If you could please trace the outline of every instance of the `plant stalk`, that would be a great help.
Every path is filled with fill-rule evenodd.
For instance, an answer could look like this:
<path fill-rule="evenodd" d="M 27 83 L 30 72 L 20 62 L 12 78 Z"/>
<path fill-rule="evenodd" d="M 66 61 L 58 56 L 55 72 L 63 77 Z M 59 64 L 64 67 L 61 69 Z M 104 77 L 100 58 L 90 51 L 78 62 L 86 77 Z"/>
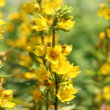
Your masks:
<path fill-rule="evenodd" d="M 58 80 L 57 75 L 58 74 L 54 73 L 55 79 L 55 95 L 56 95 L 57 95 L 58 91 Z M 52 47 L 55 47 L 55 30 L 53 28 L 52 32 L 53 30 L 52 43 Z M 58 110 L 58 98 L 55 96 L 55 97 L 54 110 Z"/>

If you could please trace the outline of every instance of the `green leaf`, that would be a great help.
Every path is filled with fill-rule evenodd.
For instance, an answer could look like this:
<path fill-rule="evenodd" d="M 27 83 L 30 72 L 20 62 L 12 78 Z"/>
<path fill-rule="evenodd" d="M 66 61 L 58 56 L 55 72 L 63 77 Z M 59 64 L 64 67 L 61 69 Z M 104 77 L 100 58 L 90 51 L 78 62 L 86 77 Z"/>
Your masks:
<path fill-rule="evenodd" d="M 12 77 L 14 75 L 0 75 L 1 79 L 2 78 Z"/>
<path fill-rule="evenodd" d="M 0 110 L 6 110 L 4 108 L 0 107 Z"/>

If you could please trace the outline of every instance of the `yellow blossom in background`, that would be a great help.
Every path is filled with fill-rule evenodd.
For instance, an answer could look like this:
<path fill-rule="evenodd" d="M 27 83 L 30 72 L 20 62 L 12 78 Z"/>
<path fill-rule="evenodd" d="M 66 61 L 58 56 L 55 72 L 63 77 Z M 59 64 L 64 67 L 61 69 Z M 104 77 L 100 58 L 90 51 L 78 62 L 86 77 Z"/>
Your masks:
<path fill-rule="evenodd" d="M 19 30 L 19 33 L 23 36 L 28 36 L 29 35 L 31 31 L 29 26 L 27 25 L 29 24 L 23 23 L 19 26 L 18 32 Z"/>
<path fill-rule="evenodd" d="M 0 39 L 3 39 L 3 34 L 2 36 L 3 32 L 4 31 L 0 31 Z"/>
<path fill-rule="evenodd" d="M 47 78 L 48 78 L 50 74 L 49 70 L 47 70 L 47 68 L 42 64 L 40 64 L 40 67 L 35 69 L 34 73 L 36 78 L 39 80 L 47 80 Z"/>
<path fill-rule="evenodd" d="M 103 96 L 106 100 L 110 100 L 110 86 L 105 86 L 103 89 Z"/>
<path fill-rule="evenodd" d="M 107 36 L 109 39 L 110 37 L 110 28 L 108 28 L 107 30 L 106 28 Z"/>
<path fill-rule="evenodd" d="M 106 6 L 106 4 L 104 3 L 100 3 L 99 7 L 101 8 L 105 8 Z"/>
<path fill-rule="evenodd" d="M 63 19 L 59 20 L 57 24 L 57 28 L 60 29 L 64 30 L 69 31 L 71 27 L 72 29 L 73 25 L 74 27 L 75 21 L 71 21 L 71 19 Z"/>
<path fill-rule="evenodd" d="M 100 9 L 98 13 L 98 15 L 108 20 L 110 20 L 110 8 L 106 6 L 108 5 L 104 4 L 100 4 Z"/>
<path fill-rule="evenodd" d="M 30 66 L 32 60 L 30 56 L 28 55 L 21 55 L 20 58 L 20 62 L 19 63 L 21 66 L 28 67 Z"/>
<path fill-rule="evenodd" d="M 36 18 L 34 19 L 35 25 L 35 26 L 31 27 L 35 30 L 38 31 L 42 31 L 47 30 L 47 28 L 48 26 L 46 21 L 44 17 L 40 16 L 40 18 Z"/>
<path fill-rule="evenodd" d="M 6 24 L 5 23 L 2 19 L 1 21 L 2 15 L 1 13 L 0 15 L 0 39 L 3 39 L 3 35 L 2 35 L 4 31 L 2 29 L 2 25 Z"/>
<path fill-rule="evenodd" d="M 5 0 L 0 0 L 0 7 L 3 7 L 5 4 Z"/>
<path fill-rule="evenodd" d="M 11 13 L 8 17 L 9 22 L 10 21 L 14 21 L 19 19 L 20 17 L 19 13 Z"/>
<path fill-rule="evenodd" d="M 101 32 L 99 35 L 100 40 L 104 40 L 106 36 L 105 32 Z"/>
<path fill-rule="evenodd" d="M 73 88 L 72 84 L 68 84 L 68 85 L 61 86 L 58 91 L 57 97 L 58 97 L 60 101 L 61 99 L 61 103 L 62 102 L 70 101 L 76 97 L 73 95 L 77 93 L 77 90 Z"/>
<path fill-rule="evenodd" d="M 25 72 L 27 73 L 24 73 L 24 77 L 27 79 L 31 79 L 34 78 L 34 74 L 29 72 Z"/>
<path fill-rule="evenodd" d="M 110 74 L 110 63 L 106 63 L 102 65 L 100 69 L 100 73 L 104 75 L 106 75 Z"/>
<path fill-rule="evenodd" d="M 61 45 L 57 45 L 54 47 L 47 47 L 46 59 L 51 62 L 54 63 L 58 63 L 59 59 L 60 61 L 62 49 Z"/>
<path fill-rule="evenodd" d="M 22 34 L 17 40 L 16 39 L 14 43 L 13 41 L 11 42 L 11 41 L 7 43 L 10 43 L 15 47 L 20 48 L 26 47 L 25 46 L 27 41 L 27 37 L 25 36 L 22 37 Z"/>
<path fill-rule="evenodd" d="M 4 21 L 0 19 L 0 26 L 4 24 L 6 23 Z"/>
<path fill-rule="evenodd" d="M 26 3 L 22 4 L 21 9 L 23 11 L 26 13 L 32 13 L 34 11 L 35 7 L 34 8 L 34 3 L 33 3 L 29 2 L 31 3 Z"/>
<path fill-rule="evenodd" d="M 55 11 L 56 10 L 62 6 L 63 2 L 63 0 L 56 0 L 50 1 L 52 0 L 44 0 L 43 3 L 44 4 L 43 7 L 43 13 L 47 14 L 48 15 L 53 15 Z"/>
<path fill-rule="evenodd" d="M 11 90 L 2 90 L 4 91 L 0 92 L 0 106 L 6 108 L 11 108 L 15 106 L 15 103 L 11 102 L 11 101 L 13 98 L 13 91 Z"/>

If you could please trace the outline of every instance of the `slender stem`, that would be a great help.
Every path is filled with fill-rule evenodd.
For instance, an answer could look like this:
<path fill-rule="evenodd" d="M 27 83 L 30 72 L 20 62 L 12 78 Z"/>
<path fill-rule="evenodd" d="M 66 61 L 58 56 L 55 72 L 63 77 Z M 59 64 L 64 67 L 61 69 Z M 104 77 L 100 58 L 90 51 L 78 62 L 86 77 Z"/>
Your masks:
<path fill-rule="evenodd" d="M 46 110 L 48 110 L 48 93 L 47 91 L 47 95 L 46 106 Z"/>
<path fill-rule="evenodd" d="M 40 9 L 39 7 L 39 13 L 42 14 L 42 0 L 37 0 L 37 1 L 39 4 Z"/>
<path fill-rule="evenodd" d="M 55 95 L 56 95 L 57 95 L 58 91 L 58 80 L 57 75 L 58 74 L 54 73 L 55 79 Z M 52 47 L 56 46 L 55 45 L 55 30 L 53 28 L 52 32 L 53 30 L 52 43 Z M 58 110 L 58 98 L 55 96 L 55 97 L 54 110 Z"/>
<path fill-rule="evenodd" d="M 55 80 L 56 93 L 55 94 L 57 95 L 58 91 L 58 83 L 57 78 L 57 74 L 55 72 L 55 78 L 56 82 Z M 58 99 L 55 95 L 55 106 L 54 104 L 55 110 L 58 110 Z"/>
<path fill-rule="evenodd" d="M 53 28 L 53 32 L 52 41 L 52 47 L 56 46 L 55 45 L 55 30 Z"/>
<path fill-rule="evenodd" d="M 48 103 L 46 103 L 46 110 L 48 110 Z"/>
<path fill-rule="evenodd" d="M 32 110 L 36 110 L 37 105 L 34 101 L 33 104 L 31 108 L 29 109 Z"/>
<path fill-rule="evenodd" d="M 48 89 L 47 87 L 46 98 L 46 110 L 47 110 L 49 109 L 48 104 L 48 100 L 49 102 L 48 97 Z"/>
<path fill-rule="evenodd" d="M 42 44 L 44 44 L 44 35 L 42 30 L 40 33 L 42 41 Z"/>

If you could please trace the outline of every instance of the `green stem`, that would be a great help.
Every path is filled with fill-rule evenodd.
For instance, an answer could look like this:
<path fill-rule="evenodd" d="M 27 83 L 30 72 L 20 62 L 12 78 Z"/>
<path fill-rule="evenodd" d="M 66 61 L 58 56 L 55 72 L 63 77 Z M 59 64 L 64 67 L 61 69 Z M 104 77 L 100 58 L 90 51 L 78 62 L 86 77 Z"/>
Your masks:
<path fill-rule="evenodd" d="M 48 103 L 46 103 L 46 110 L 48 110 Z"/>
<path fill-rule="evenodd" d="M 48 110 L 48 90 L 47 88 L 47 93 L 46 104 L 46 110 Z"/>
<path fill-rule="evenodd" d="M 57 95 L 58 91 L 58 83 L 57 74 L 55 72 L 55 78 L 56 82 L 55 80 L 56 93 L 55 94 Z M 58 110 L 58 100 L 57 96 L 56 96 L 55 97 L 55 102 L 54 106 L 55 108 L 53 109 Z"/>
<path fill-rule="evenodd" d="M 58 80 L 57 75 L 58 74 L 54 73 L 55 79 L 55 95 L 56 95 L 57 95 L 58 91 Z M 53 30 L 52 43 L 52 47 L 55 47 L 55 30 L 53 28 L 52 32 Z M 54 110 L 58 110 L 58 98 L 55 96 L 55 97 Z"/>
<path fill-rule="evenodd" d="M 55 45 L 55 30 L 53 28 L 53 32 L 52 41 L 52 47 L 56 46 Z"/>
<path fill-rule="evenodd" d="M 41 37 L 42 41 L 42 44 L 44 44 L 44 36 L 43 32 L 44 31 L 40 32 Z"/>
<path fill-rule="evenodd" d="M 40 7 L 39 11 L 42 15 L 42 0 L 37 0 L 37 2 L 38 2 Z"/>

